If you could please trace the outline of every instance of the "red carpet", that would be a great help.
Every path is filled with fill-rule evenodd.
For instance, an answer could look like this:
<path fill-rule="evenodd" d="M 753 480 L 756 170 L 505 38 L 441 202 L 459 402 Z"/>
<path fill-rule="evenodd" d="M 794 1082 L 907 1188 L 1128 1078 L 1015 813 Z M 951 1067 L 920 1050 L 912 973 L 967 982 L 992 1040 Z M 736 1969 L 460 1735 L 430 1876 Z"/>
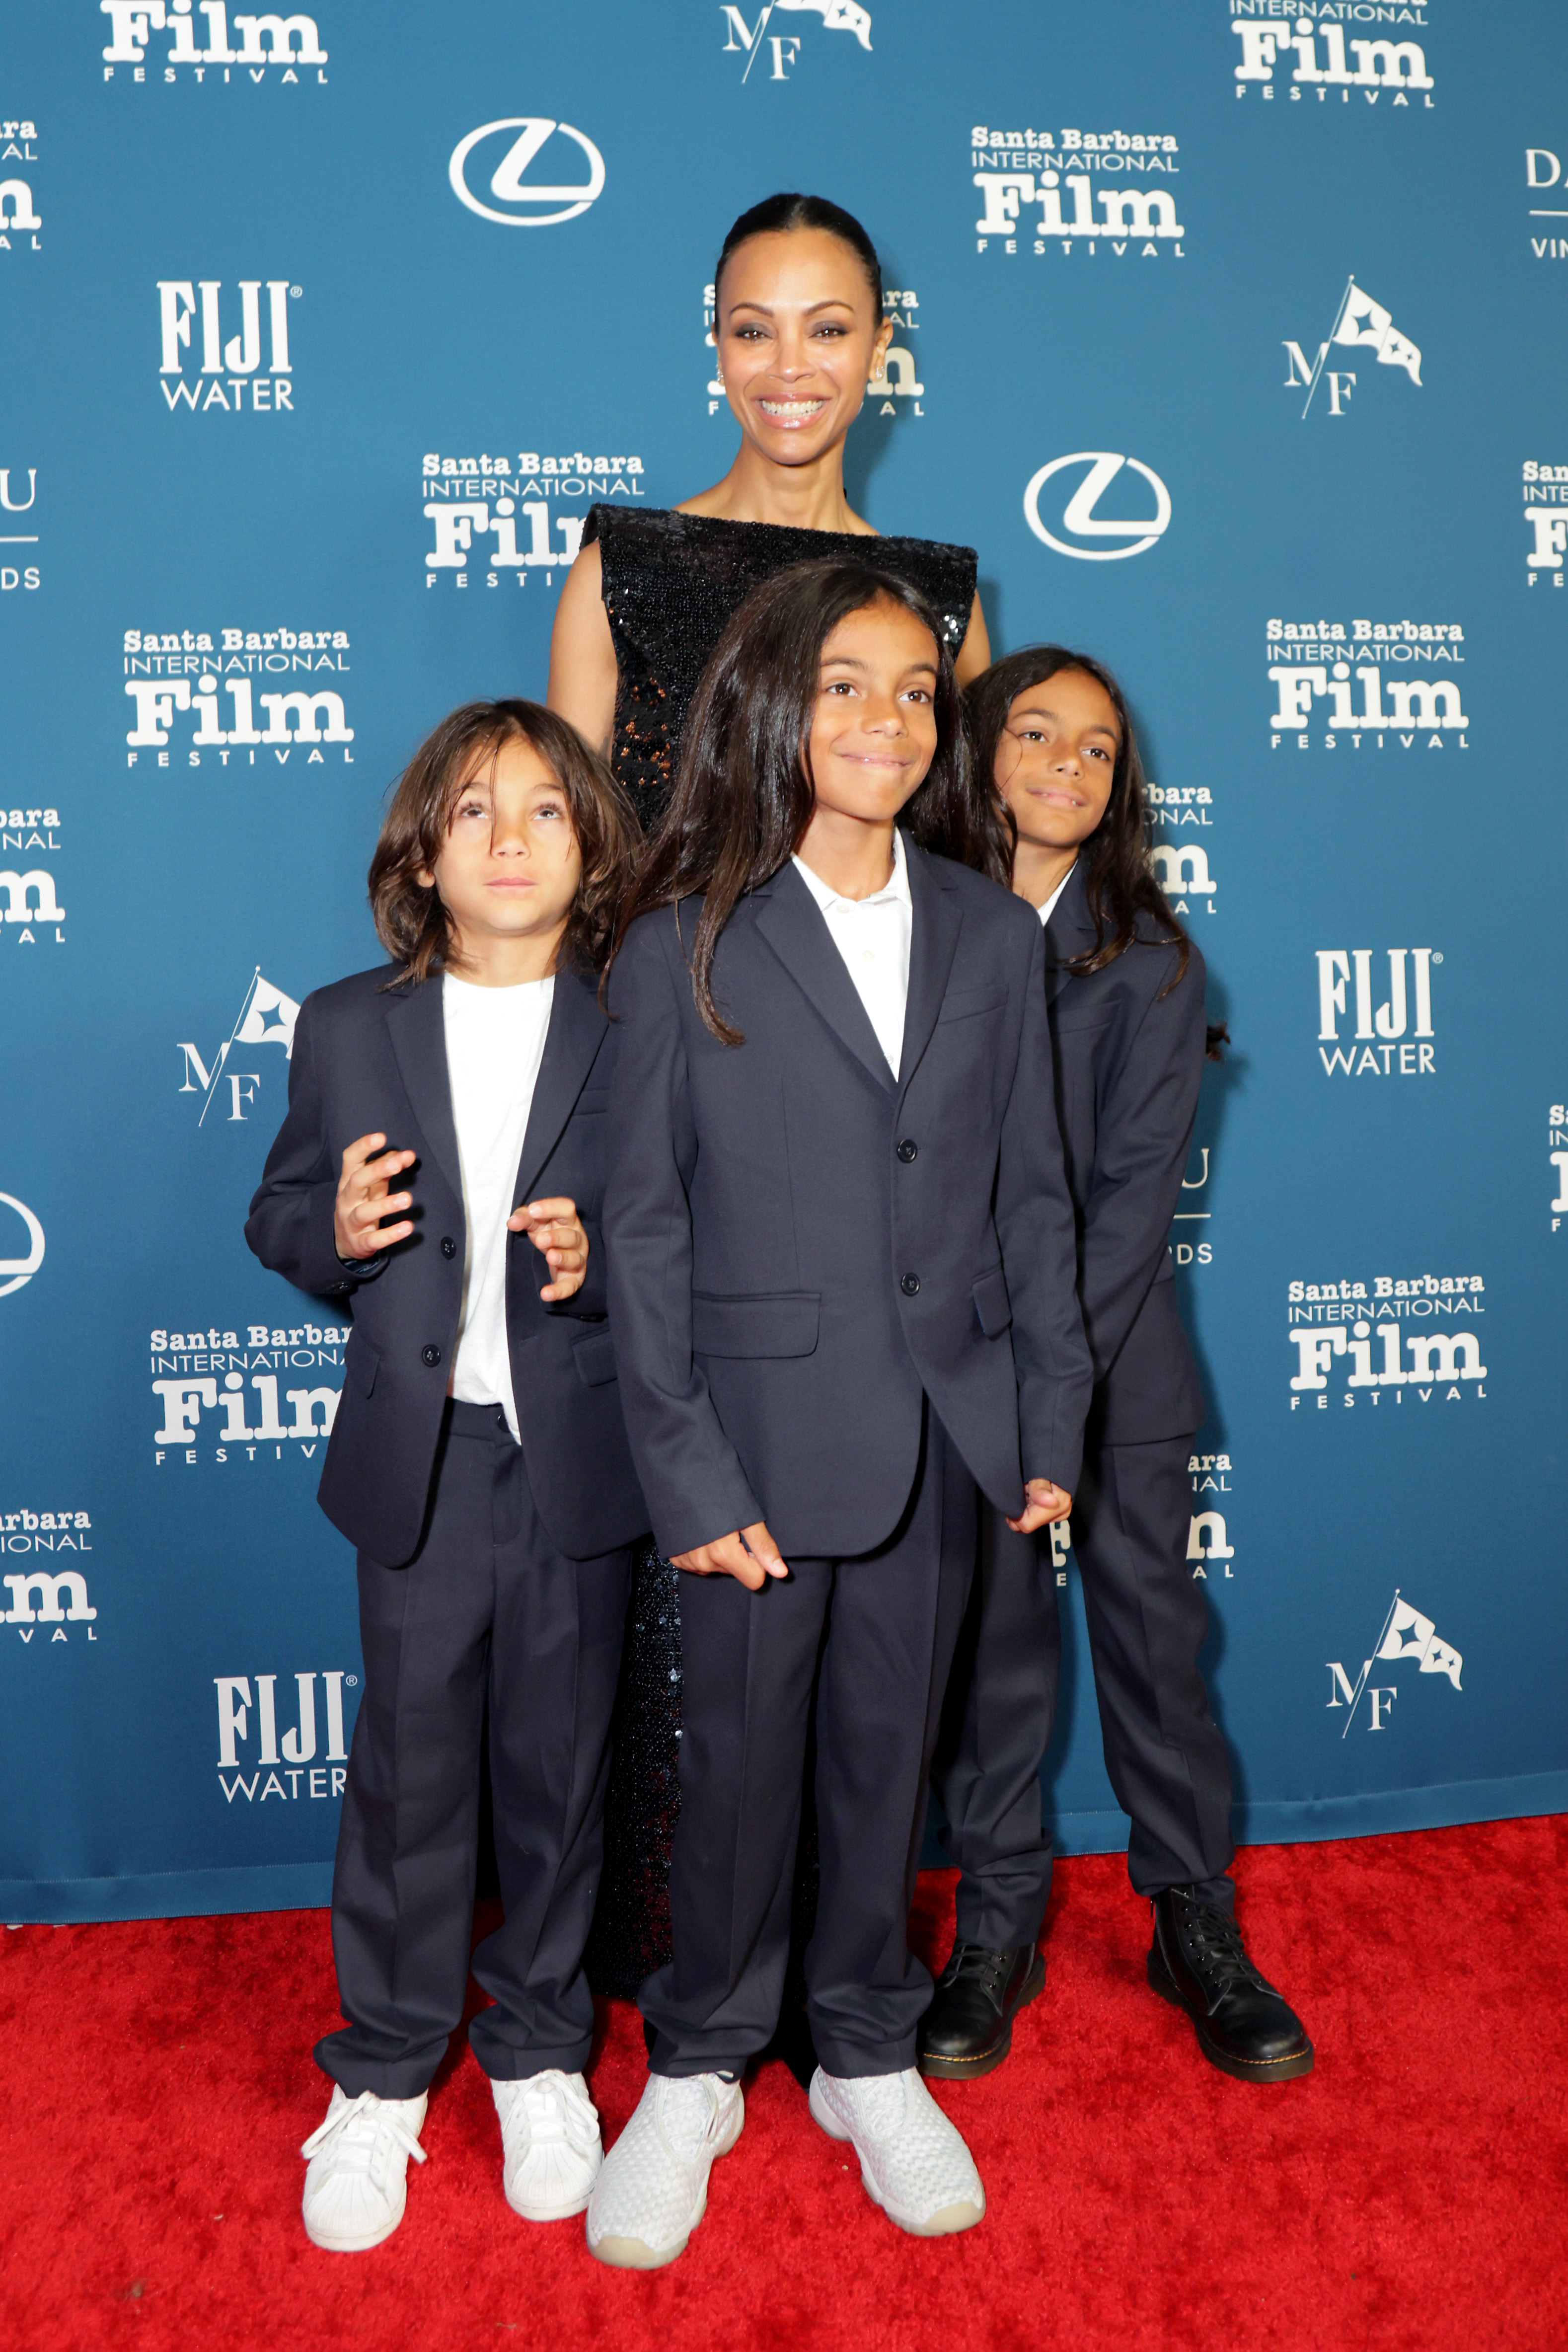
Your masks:
<path fill-rule="evenodd" d="M 580 2222 L 530 2230 L 505 2206 L 488 2089 L 465 2048 L 438 2083 L 401 2232 L 366 2257 L 320 2254 L 298 2229 L 299 2144 L 325 2109 L 308 2044 L 336 2017 L 325 1913 L 22 1930 L 0 1937 L 7 2115 L 0 2168 L 0 2305 L 6 2347 L 217 2347 L 235 2352 L 580 2344 L 614 2352 L 738 2352 L 809 2344 L 887 2352 L 1036 2352 L 1036 2347 L 1331 2347 L 1336 2352 L 1568 2345 L 1564 2243 L 1568 1820 L 1550 1819 L 1336 1844 L 1252 1849 L 1240 1857 L 1241 1913 L 1257 1957 L 1300 2003 L 1318 2046 L 1313 2074 L 1270 2089 L 1233 2083 L 1201 2062 L 1189 2026 L 1143 1983 L 1145 1916 L 1112 1856 L 1061 1864 L 1049 1927 L 1047 1992 L 1018 2024 L 1013 2060 L 983 2083 L 937 2091 L 967 2134 L 988 2186 L 988 2217 L 967 2237 L 934 2244 L 904 2238 L 875 2211 L 780 2064 L 748 2084 L 745 2137 L 714 2172 L 709 2214 L 684 2259 L 655 2276 L 608 2273 L 587 2256 Z M 614 2005 L 591 2083 L 611 2137 L 632 2109 L 643 2077 L 638 2020 Z M 952 1881 L 923 1881 L 919 1934 L 946 1948 Z"/>

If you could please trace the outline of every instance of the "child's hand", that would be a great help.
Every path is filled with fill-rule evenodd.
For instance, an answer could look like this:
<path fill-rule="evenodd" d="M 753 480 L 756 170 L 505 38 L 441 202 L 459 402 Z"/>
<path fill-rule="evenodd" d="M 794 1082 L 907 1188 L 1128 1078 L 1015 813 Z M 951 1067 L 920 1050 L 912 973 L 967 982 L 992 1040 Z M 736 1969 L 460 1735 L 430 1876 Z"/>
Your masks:
<path fill-rule="evenodd" d="M 334 1210 L 334 1238 L 339 1256 L 345 1260 L 367 1259 L 414 1233 L 413 1223 L 407 1219 L 384 1229 L 379 1220 L 412 1207 L 411 1192 L 390 1193 L 391 1181 L 413 1163 L 417 1156 L 413 1150 L 392 1150 L 376 1159 L 388 1139 L 382 1133 L 372 1133 L 360 1138 L 344 1150 Z"/>
<path fill-rule="evenodd" d="M 509 1232 L 527 1233 L 551 1269 L 551 1280 L 538 1294 L 545 1302 L 559 1302 L 573 1296 L 584 1281 L 588 1256 L 588 1238 L 570 1199 L 561 1197 L 538 1201 L 517 1208 L 507 1221 Z"/>
<path fill-rule="evenodd" d="M 1019 1517 L 1008 1519 L 1007 1523 L 1016 1533 L 1031 1534 L 1042 1527 L 1067 1518 L 1071 1513 L 1072 1498 L 1068 1493 L 1047 1479 L 1030 1479 L 1026 1484 L 1026 1507 Z"/>
<path fill-rule="evenodd" d="M 750 1591 L 760 1591 L 768 1578 L 780 1579 L 789 1572 L 765 1525 L 759 1522 L 687 1552 L 673 1556 L 674 1567 L 697 1575 L 729 1574 Z"/>

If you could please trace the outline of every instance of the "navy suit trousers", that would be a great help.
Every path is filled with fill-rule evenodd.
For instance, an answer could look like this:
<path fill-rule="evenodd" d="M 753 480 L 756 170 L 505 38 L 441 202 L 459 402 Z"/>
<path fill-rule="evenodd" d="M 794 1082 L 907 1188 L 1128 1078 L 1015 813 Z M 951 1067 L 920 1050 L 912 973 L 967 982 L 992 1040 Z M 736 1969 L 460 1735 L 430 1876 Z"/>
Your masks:
<path fill-rule="evenodd" d="M 913 2064 L 917 2024 L 931 1998 L 931 1977 L 907 1948 L 906 1929 L 924 1824 L 925 1789 L 941 1704 L 974 1570 L 978 1499 L 973 1475 L 927 1404 L 915 1487 L 894 1534 L 874 1553 L 840 1559 L 790 1559 L 790 1575 L 753 1594 L 728 1576 L 681 1577 L 684 1685 L 680 1815 L 670 1884 L 674 1960 L 644 1983 L 639 2000 L 652 2032 L 651 2068 L 661 2075 L 735 2073 L 774 2035 L 789 1956 L 791 1898 L 813 1688 L 821 1882 L 815 1928 L 805 1954 L 808 2017 L 817 2054 L 826 2071 L 840 2077 L 899 2072 Z"/>
<path fill-rule="evenodd" d="M 593 2007 L 581 1962 L 600 1878 L 610 1727 L 630 1585 L 631 1549 L 576 1561 L 553 1549 L 535 1511 L 523 1458 L 497 1406 L 447 1403 L 431 1507 L 420 1547 L 407 1565 L 391 1570 L 360 1553 L 358 1573 L 365 1684 L 350 1751 L 334 1875 L 331 1930 L 345 2028 L 317 2044 L 317 2062 L 349 2094 L 410 2099 L 428 2086 L 463 2011 L 471 1961 L 482 1727 L 487 1699 L 497 1854 L 505 1922 L 472 1953 L 472 1973 L 494 1999 L 469 2027 L 475 2055 L 493 2079 L 515 2080 L 551 2068 L 580 2072 L 591 2051 Z"/>
<path fill-rule="evenodd" d="M 1188 1436 L 1090 1449 L 1071 1517 L 1074 1552 L 1080 1566 L 1106 1768 L 1117 1801 L 1132 1819 L 1127 1867 L 1136 1892 L 1149 1897 L 1174 1885 L 1195 1885 L 1206 1899 L 1232 1907 L 1231 1776 L 1225 1743 L 1210 1715 L 1197 1661 L 1207 1614 L 1186 1557 L 1191 1509 Z M 956 1936 L 991 1949 L 1019 1948 L 1036 1940 L 1049 1897 L 1051 1855 L 1042 1822 L 1039 1769 L 1053 1727 L 1061 1647 L 1050 1537 L 1018 1537 L 988 1510 L 973 1602 L 965 1627 L 932 1781 L 948 1820 L 942 1841 L 959 1867 Z"/>

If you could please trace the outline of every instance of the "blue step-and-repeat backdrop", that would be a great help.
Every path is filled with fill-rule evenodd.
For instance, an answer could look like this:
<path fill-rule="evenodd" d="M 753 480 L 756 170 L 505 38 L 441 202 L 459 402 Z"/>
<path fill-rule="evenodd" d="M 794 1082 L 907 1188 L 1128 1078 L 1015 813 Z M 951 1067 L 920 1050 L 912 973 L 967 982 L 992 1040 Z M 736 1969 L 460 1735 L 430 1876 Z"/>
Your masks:
<path fill-rule="evenodd" d="M 718 476 L 736 445 L 709 340 L 714 254 L 734 214 L 779 186 L 825 192 L 864 218 L 883 254 L 894 347 L 851 442 L 851 495 L 879 529 L 976 543 L 993 645 L 1063 637 L 1121 672 L 1145 730 L 1160 874 L 1203 949 L 1234 1052 L 1209 1077 L 1172 1243 L 1212 1407 L 1192 1458 L 1191 1568 L 1209 1597 L 1211 1688 L 1236 1759 L 1242 1838 L 1314 1838 L 1565 1808 L 1563 1270 L 1568 1246 L 1564 709 L 1568 673 L 1568 20 L 1550 0 L 994 0 L 963 8 L 921 0 L 312 2 L 314 14 L 252 14 L 209 0 L 58 0 L 10 19 L 0 103 L 0 247 L 7 368 L 0 450 L 0 949 L 5 1075 L 0 1137 L 0 1916 L 72 1919 L 324 1902 L 360 1675 L 350 1557 L 313 1501 L 345 1358 L 346 1308 L 296 1294 L 250 1259 L 240 1228 L 284 1100 L 294 1012 L 306 992 L 376 959 L 362 884 L 385 788 L 425 729 L 467 697 L 543 693 L 551 615 L 591 499 L 670 505 Z M 1065 1719 L 1046 1774 L 1064 1849 L 1119 1844 L 1067 1551 Z"/>

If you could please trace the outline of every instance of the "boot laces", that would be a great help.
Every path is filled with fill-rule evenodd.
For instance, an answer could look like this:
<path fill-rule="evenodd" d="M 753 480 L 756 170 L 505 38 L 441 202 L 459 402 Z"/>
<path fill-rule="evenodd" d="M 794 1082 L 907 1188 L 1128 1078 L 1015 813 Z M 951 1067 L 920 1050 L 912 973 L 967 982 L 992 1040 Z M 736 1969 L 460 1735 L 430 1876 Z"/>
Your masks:
<path fill-rule="evenodd" d="M 944 1984 L 952 1985 L 966 1977 L 973 1979 L 997 2007 L 1000 2007 L 1003 1989 L 1014 1958 L 1012 1951 L 997 1951 L 977 1945 L 960 1942 L 956 1944 L 943 1979 Z"/>
<path fill-rule="evenodd" d="M 1193 1965 L 1213 1986 L 1218 1995 L 1243 1984 L 1267 1992 L 1272 1989 L 1246 1954 L 1239 1928 L 1232 1916 L 1217 1906 L 1194 1902 L 1184 1907 L 1183 1936 Z"/>

